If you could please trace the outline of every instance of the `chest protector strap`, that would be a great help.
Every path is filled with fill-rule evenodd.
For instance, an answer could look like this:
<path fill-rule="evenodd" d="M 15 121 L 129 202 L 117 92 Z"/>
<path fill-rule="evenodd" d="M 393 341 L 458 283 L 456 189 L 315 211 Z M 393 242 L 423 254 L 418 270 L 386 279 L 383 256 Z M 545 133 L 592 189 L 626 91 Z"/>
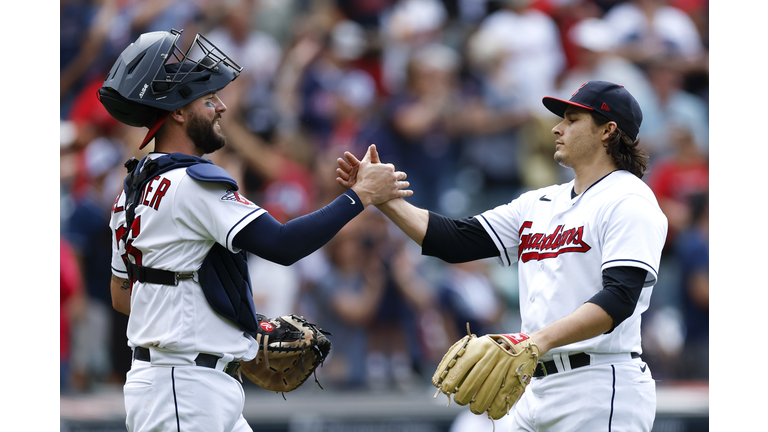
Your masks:
<path fill-rule="evenodd" d="M 255 336 L 257 322 L 245 250 L 234 254 L 218 243 L 214 244 L 198 270 L 199 282 L 208 303 L 219 314 L 233 322 L 246 333 Z M 122 238 L 123 242 L 127 241 L 135 215 L 135 210 L 145 185 L 156 176 L 173 169 L 194 166 L 200 164 L 213 164 L 209 160 L 179 153 L 173 154 L 150 160 L 146 157 L 139 161 L 133 158 L 124 164 L 129 172 L 124 182 L 126 219 L 125 232 Z M 123 257 L 131 284 L 134 279 L 141 282 L 168 285 L 177 285 L 179 280 L 192 277 L 189 273 L 183 273 L 137 265 L 131 262 L 126 253 Z M 223 170 L 196 170 L 197 174 L 192 177 L 199 181 L 223 181 L 237 188 L 236 184 L 232 178 L 222 179 Z M 216 172 L 217 176 L 206 177 L 206 172 Z"/>

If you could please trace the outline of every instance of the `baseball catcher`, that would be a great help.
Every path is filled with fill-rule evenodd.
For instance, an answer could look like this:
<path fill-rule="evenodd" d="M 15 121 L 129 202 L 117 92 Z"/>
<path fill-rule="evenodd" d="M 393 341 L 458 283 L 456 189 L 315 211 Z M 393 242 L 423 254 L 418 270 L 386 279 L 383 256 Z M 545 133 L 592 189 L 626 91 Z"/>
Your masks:
<path fill-rule="evenodd" d="M 256 314 L 247 259 L 248 253 L 287 267 L 322 247 L 346 224 L 367 207 L 396 197 L 409 196 L 405 172 L 395 172 L 394 166 L 364 162 L 359 183 L 319 210 L 282 224 L 260 206 L 241 195 L 238 183 L 226 170 L 203 157 L 228 145 L 222 120 L 228 113 L 219 92 L 240 75 L 243 68 L 199 33 L 186 51 L 179 46 L 181 30 L 146 32 L 123 50 L 98 92 L 99 100 L 114 118 L 128 125 L 150 129 L 138 148 L 154 143 L 154 148 L 140 160 L 127 161 L 128 174 L 111 210 L 112 253 L 110 290 L 114 309 L 128 315 L 127 342 L 133 350 L 133 362 L 123 391 L 128 431 L 170 430 L 252 432 L 242 413 L 244 396 L 239 380 L 243 372 L 258 385 L 276 391 L 291 391 L 303 383 L 327 357 L 331 345 L 323 331 L 299 317 L 285 316 L 269 320 Z"/>
<path fill-rule="evenodd" d="M 444 356 L 433 375 L 432 382 L 438 389 L 434 397 L 440 392 L 447 394 L 450 402 L 450 394 L 454 394 L 454 401 L 460 405 L 470 405 L 470 410 L 476 414 L 487 413 L 490 418 L 497 420 L 506 415 L 525 390 L 537 366 L 539 355 L 539 349 L 529 335 L 523 333 L 505 334 L 490 334 L 479 338 L 471 333 L 467 324 L 468 334 L 453 345 Z"/>
<path fill-rule="evenodd" d="M 326 359 L 331 349 L 331 342 L 326 336 L 332 333 L 323 330 L 299 316 L 293 314 L 270 319 L 258 313 L 258 326 L 256 338 L 262 348 L 261 352 L 253 360 L 241 362 L 241 371 L 253 383 L 267 390 L 284 393 L 289 392 L 297 388 L 307 380 Z M 315 381 L 319 384 L 315 376 Z"/>

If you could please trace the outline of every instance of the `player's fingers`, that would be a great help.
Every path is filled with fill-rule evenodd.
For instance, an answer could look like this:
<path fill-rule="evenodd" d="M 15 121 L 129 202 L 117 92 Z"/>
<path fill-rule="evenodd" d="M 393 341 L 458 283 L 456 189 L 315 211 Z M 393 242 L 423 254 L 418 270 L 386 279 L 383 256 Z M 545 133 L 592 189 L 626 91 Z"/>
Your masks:
<path fill-rule="evenodd" d="M 370 162 L 373 163 L 381 163 L 379 155 L 376 148 L 375 144 L 372 144 L 369 148 L 371 155 Z"/>
<path fill-rule="evenodd" d="M 350 166 L 354 167 L 360 164 L 360 160 L 359 160 L 351 153 L 347 151 L 343 154 L 349 163 Z"/>
<path fill-rule="evenodd" d="M 348 181 L 350 177 L 349 171 L 348 173 L 340 168 L 337 168 L 336 171 L 340 178 L 341 177 L 343 180 Z"/>
<path fill-rule="evenodd" d="M 412 196 L 414 192 L 412 190 L 408 190 L 404 189 L 398 191 L 398 196 L 402 198 Z"/>
<path fill-rule="evenodd" d="M 340 185 L 346 187 L 344 188 L 349 188 L 349 184 L 348 181 L 341 179 L 343 178 L 337 177 L 336 180 Z"/>
<path fill-rule="evenodd" d="M 410 186 L 410 183 L 407 181 L 397 181 L 396 183 L 397 189 L 401 190 L 406 188 Z"/>
<path fill-rule="evenodd" d="M 401 171 L 396 171 L 395 174 L 397 180 L 404 180 L 407 178 L 407 174 L 405 172 Z"/>
<path fill-rule="evenodd" d="M 507 351 L 514 354 L 515 352 L 511 347 L 511 346 L 506 343 L 502 341 L 498 343 L 501 344 L 499 345 Z"/>
<path fill-rule="evenodd" d="M 337 158 L 337 165 L 338 163 L 340 169 L 344 170 L 346 172 L 350 172 L 352 169 L 352 167 L 348 162 L 341 158 Z"/>

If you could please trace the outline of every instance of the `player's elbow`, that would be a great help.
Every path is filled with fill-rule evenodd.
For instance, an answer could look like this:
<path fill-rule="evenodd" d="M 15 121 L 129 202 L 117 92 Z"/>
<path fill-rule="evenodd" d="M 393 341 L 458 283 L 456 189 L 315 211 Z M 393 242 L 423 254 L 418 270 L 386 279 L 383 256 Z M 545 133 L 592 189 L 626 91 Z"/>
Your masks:
<path fill-rule="evenodd" d="M 276 254 L 266 259 L 277 264 L 285 266 L 290 266 L 296 263 L 302 257 L 293 255 L 285 254 Z"/>
<path fill-rule="evenodd" d="M 113 298 L 112 301 L 112 305 L 115 310 L 126 315 L 130 315 L 130 302 L 119 298 Z"/>
<path fill-rule="evenodd" d="M 130 283 L 128 279 L 121 278 L 113 275 L 112 277 L 110 290 L 111 292 L 112 306 L 117 311 L 129 315 L 130 313 L 130 308 L 131 294 Z"/>

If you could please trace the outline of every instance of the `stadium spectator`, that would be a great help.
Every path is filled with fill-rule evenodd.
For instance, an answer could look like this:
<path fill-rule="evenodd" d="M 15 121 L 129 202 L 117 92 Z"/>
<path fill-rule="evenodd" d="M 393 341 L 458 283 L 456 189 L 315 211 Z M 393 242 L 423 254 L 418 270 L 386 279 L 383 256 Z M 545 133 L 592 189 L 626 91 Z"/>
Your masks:
<path fill-rule="evenodd" d="M 647 181 L 656 196 L 662 210 L 668 218 L 669 224 L 667 247 L 673 243 L 676 235 L 686 229 L 692 222 L 691 198 L 695 196 L 709 191 L 709 164 L 707 159 L 700 151 L 696 145 L 691 131 L 684 127 L 673 127 L 668 133 L 672 154 L 658 161 L 650 172 Z"/>
<path fill-rule="evenodd" d="M 552 17 L 532 7 L 533 0 L 502 0 L 503 8 L 488 15 L 480 24 L 477 32 L 488 35 L 487 40 L 502 41 L 506 55 L 503 61 L 503 71 L 506 81 L 515 85 L 525 105 L 531 112 L 548 114 L 541 104 L 541 94 L 554 94 L 556 79 L 566 66 L 566 61 L 557 24 Z"/>
<path fill-rule="evenodd" d="M 366 249 L 364 241 L 365 237 L 361 224 L 366 213 L 355 219 L 341 230 L 325 247 L 329 263 L 328 270 L 314 288 L 319 308 L 318 320 L 323 323 L 323 328 L 334 334 L 334 352 L 327 365 L 328 373 L 335 385 L 341 388 L 363 388 L 366 384 L 367 372 L 365 367 L 370 337 L 370 328 L 381 300 L 385 282 L 384 271 L 380 262 L 376 261 L 370 250 Z"/>
<path fill-rule="evenodd" d="M 117 13 L 117 0 L 62 0 L 60 4 L 60 113 L 61 119 L 68 119 L 70 106 L 75 97 L 85 84 L 98 77 L 102 78 L 104 66 L 100 61 L 104 47 L 107 42 L 111 24 Z"/>
<path fill-rule="evenodd" d="M 605 13 L 604 18 L 612 27 L 614 36 L 618 41 L 620 54 L 638 64 L 642 64 L 659 57 L 664 57 L 669 61 L 675 61 L 683 71 L 700 66 L 705 57 L 705 51 L 700 34 L 693 20 L 682 10 L 669 4 L 669 0 L 631 0 L 618 3 Z"/>
<path fill-rule="evenodd" d="M 83 293 L 81 273 L 70 244 L 65 238 L 61 237 L 60 242 L 60 389 L 61 393 L 67 393 L 72 390 L 71 375 L 72 337 L 73 325 L 81 319 L 87 304 Z"/>
<path fill-rule="evenodd" d="M 383 83 L 387 93 L 391 95 L 404 91 L 407 86 L 409 63 L 415 51 L 426 45 L 437 43 L 443 43 L 444 36 L 443 31 L 448 17 L 444 3 L 439 0 L 398 0 L 382 12 L 380 26 L 381 54 Z"/>
<path fill-rule="evenodd" d="M 709 224 L 709 204 L 708 193 L 691 196 L 692 217 L 690 226 L 680 234 L 675 246 L 675 254 L 680 265 L 681 302 L 685 337 L 677 374 L 678 379 L 697 380 L 708 380 L 709 376 Z"/>
<path fill-rule="evenodd" d="M 671 154 L 675 150 L 670 146 L 668 138 L 669 131 L 676 127 L 683 127 L 689 130 L 700 153 L 707 156 L 709 152 L 709 116 L 707 104 L 702 98 L 683 89 L 684 75 L 676 63 L 672 62 L 666 57 L 661 57 L 649 62 L 646 67 L 646 72 L 653 89 L 650 100 L 641 104 L 644 115 L 643 122 L 643 128 L 640 145 L 650 152 L 652 165 L 659 159 Z"/>
<path fill-rule="evenodd" d="M 87 188 L 77 202 L 67 224 L 65 235 L 71 245 L 76 262 L 83 279 L 84 290 L 88 303 L 84 316 L 74 327 L 72 369 L 75 387 L 82 391 L 92 390 L 94 384 L 106 382 L 113 378 L 113 373 L 122 365 L 126 372 L 125 361 L 130 358 L 130 351 L 124 340 L 114 339 L 112 334 L 121 334 L 113 330 L 118 324 L 119 314 L 113 310 L 111 296 L 104 283 L 111 278 L 110 264 L 111 248 L 113 235 L 108 226 L 111 207 L 120 189 L 122 179 L 114 176 L 119 165 L 123 163 L 122 143 L 104 136 L 97 138 L 86 146 L 83 152 L 84 156 L 85 173 L 88 179 Z M 115 356 L 116 351 L 123 356 Z"/>
<path fill-rule="evenodd" d="M 504 310 L 502 301 L 489 277 L 487 261 L 476 261 L 448 265 L 443 274 L 438 285 L 438 292 L 441 307 L 446 311 L 451 319 L 450 340 L 457 340 L 466 335 L 466 327 L 468 323 L 472 332 L 479 335 L 496 332 Z"/>
<path fill-rule="evenodd" d="M 570 98 L 572 92 L 582 84 L 592 80 L 603 80 L 618 83 L 630 90 L 641 105 L 648 105 L 652 99 L 653 89 L 643 70 L 635 64 L 616 53 L 617 45 L 609 25 L 601 18 L 587 18 L 575 24 L 568 33 L 567 37 L 576 48 L 575 63 L 572 68 L 568 69 L 558 81 L 559 94 L 564 98 Z"/>
<path fill-rule="evenodd" d="M 460 57 L 456 51 L 442 44 L 430 44 L 417 49 L 409 61 L 405 89 L 389 98 L 382 114 L 383 127 L 374 142 L 380 143 L 382 158 L 389 160 L 409 175 L 408 179 L 414 188 L 418 187 L 425 192 L 411 197 L 416 206 L 437 210 L 447 204 L 441 203 L 442 195 L 453 186 L 458 154 L 457 136 L 463 132 L 462 110 L 464 100 L 458 86 Z"/>

